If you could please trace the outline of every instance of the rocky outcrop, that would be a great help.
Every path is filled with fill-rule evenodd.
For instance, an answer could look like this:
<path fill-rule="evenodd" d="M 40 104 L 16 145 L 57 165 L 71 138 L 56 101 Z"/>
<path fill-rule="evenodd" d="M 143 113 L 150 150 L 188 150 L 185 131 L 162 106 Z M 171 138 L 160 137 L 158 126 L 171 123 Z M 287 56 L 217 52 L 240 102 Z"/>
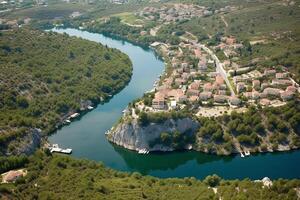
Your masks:
<path fill-rule="evenodd" d="M 174 149 L 170 147 L 161 144 L 149 145 L 151 142 L 160 137 L 161 132 L 166 132 L 170 133 L 176 131 L 187 134 L 195 134 L 199 126 L 198 122 L 197 122 L 190 118 L 184 118 L 182 119 L 175 119 L 177 120 L 171 119 L 167 120 L 163 123 L 158 124 L 156 123 L 151 123 L 144 127 L 139 124 L 136 119 L 128 123 L 121 123 L 115 128 L 107 135 L 108 140 L 118 145 L 126 148 L 132 150 L 138 151 L 143 149 L 147 149 L 149 151 L 173 151 Z"/>
<path fill-rule="evenodd" d="M 35 150 L 40 147 L 42 138 L 42 134 L 40 129 L 34 128 L 36 129 L 31 129 L 29 133 L 8 143 L 6 147 L 6 155 L 17 155 L 24 154 L 29 155 L 33 153 L 34 153 Z"/>

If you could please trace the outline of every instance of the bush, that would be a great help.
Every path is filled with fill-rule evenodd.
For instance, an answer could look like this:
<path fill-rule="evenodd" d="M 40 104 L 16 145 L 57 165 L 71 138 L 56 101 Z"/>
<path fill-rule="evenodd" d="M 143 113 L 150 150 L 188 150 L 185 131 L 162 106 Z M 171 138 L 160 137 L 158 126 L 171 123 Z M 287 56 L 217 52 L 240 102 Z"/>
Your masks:
<path fill-rule="evenodd" d="M 203 182 L 207 185 L 211 187 L 215 187 L 219 185 L 221 180 L 221 178 L 215 174 L 214 175 L 208 176 L 205 178 Z"/>

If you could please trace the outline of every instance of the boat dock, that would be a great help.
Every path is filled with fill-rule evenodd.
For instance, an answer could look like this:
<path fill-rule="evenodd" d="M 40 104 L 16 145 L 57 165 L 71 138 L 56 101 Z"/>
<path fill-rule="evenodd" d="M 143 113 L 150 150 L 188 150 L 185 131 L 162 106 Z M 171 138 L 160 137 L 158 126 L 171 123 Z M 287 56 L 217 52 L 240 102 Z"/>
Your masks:
<path fill-rule="evenodd" d="M 240 153 L 240 156 L 243 158 L 247 156 L 250 156 L 250 151 L 249 150 L 245 151 L 244 150 L 244 154 L 242 150 Z"/>
<path fill-rule="evenodd" d="M 53 145 L 49 147 L 50 152 L 53 153 L 57 153 L 70 154 L 72 153 L 72 149 L 69 148 L 65 149 L 59 147 L 58 144 L 53 144 Z"/>

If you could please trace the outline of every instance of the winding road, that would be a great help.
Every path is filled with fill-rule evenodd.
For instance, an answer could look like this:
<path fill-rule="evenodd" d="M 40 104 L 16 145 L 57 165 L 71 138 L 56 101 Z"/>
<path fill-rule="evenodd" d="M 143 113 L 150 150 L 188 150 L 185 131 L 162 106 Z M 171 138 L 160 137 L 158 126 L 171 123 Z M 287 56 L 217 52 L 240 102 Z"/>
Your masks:
<path fill-rule="evenodd" d="M 213 51 L 204 45 L 202 44 L 194 43 L 194 45 L 195 45 L 202 49 L 211 56 L 214 61 L 215 61 L 216 67 L 216 71 L 222 76 L 226 83 L 231 93 L 231 96 L 235 96 L 236 95 L 231 85 L 227 76 L 227 74 L 223 67 L 223 65 Z"/>

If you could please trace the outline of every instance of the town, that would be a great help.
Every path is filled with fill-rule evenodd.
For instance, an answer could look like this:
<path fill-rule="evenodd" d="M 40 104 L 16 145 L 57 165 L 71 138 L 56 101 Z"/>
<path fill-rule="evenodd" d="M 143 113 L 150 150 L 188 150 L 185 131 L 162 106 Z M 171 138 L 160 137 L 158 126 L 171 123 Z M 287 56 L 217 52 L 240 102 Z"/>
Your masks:
<path fill-rule="evenodd" d="M 154 20 L 158 22 L 156 23 L 167 23 L 185 20 L 189 20 L 194 17 L 203 17 L 213 15 L 213 13 L 224 13 L 229 12 L 236 9 L 235 7 L 227 6 L 213 12 L 204 6 L 202 6 L 191 4 L 185 4 L 177 3 L 167 6 L 163 6 L 159 8 L 153 7 L 146 7 L 141 11 L 136 13 L 137 16 L 145 18 L 147 20 L 153 21 Z"/>
<path fill-rule="evenodd" d="M 222 37 L 220 43 L 215 46 L 209 47 L 199 43 L 195 40 L 181 36 L 182 42 L 178 45 L 174 45 L 156 42 L 150 45 L 164 55 L 166 63 L 170 65 L 169 75 L 164 77 L 155 83 L 155 88 L 147 95 L 152 98 L 151 105 L 141 102 L 137 102 L 137 109 L 149 112 L 157 112 L 171 110 L 180 110 L 190 105 L 193 112 L 198 116 L 210 117 L 215 116 L 219 116 L 225 113 L 229 113 L 234 110 L 241 112 L 246 111 L 246 106 L 250 105 L 271 106 L 280 106 L 285 105 L 287 101 L 292 100 L 299 93 L 299 85 L 292 79 L 291 75 L 284 66 L 271 66 L 267 68 L 253 65 L 253 66 L 242 67 L 231 60 L 232 56 L 237 56 L 238 49 L 243 48 L 243 41 L 239 42 L 232 36 Z M 217 51 L 223 51 L 226 58 L 222 63 L 215 53 Z"/>

